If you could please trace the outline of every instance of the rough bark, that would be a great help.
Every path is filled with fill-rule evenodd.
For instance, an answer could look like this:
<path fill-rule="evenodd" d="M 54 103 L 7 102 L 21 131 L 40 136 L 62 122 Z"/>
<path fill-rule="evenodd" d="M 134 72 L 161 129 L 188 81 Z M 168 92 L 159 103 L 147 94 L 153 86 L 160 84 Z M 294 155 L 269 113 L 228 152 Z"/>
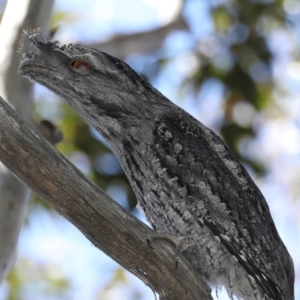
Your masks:
<path fill-rule="evenodd" d="M 141 280 L 160 295 L 160 299 L 176 300 L 189 299 L 211 299 L 210 290 L 200 277 L 183 257 L 175 271 L 174 250 L 164 243 L 152 250 L 146 243 L 147 236 L 153 233 L 151 229 L 131 215 L 109 197 L 97 186 L 91 182 L 61 154 L 40 136 L 31 129 L 1 98 L 0 103 L 0 159 L 15 175 L 62 215 L 72 223 L 96 246 Z"/>

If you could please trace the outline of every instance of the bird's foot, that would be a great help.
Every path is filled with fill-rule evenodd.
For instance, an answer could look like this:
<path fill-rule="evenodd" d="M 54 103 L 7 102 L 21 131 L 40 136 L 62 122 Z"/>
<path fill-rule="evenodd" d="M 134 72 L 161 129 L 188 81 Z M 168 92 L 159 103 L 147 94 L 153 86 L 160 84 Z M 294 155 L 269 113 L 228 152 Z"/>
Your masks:
<path fill-rule="evenodd" d="M 157 240 L 169 242 L 175 249 L 175 269 L 177 269 L 180 258 L 180 254 L 181 254 L 191 246 L 195 245 L 195 240 L 191 237 L 178 237 L 168 234 L 154 234 L 156 235 L 148 236 L 146 240 L 148 245 L 151 249 L 154 249 L 153 244 L 154 241 Z"/>

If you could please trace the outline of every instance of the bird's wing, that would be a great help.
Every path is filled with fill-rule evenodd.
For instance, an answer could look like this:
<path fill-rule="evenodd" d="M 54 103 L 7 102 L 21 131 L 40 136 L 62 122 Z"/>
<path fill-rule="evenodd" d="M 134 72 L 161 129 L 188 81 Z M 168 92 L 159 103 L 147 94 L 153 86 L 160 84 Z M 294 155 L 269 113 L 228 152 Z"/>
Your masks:
<path fill-rule="evenodd" d="M 157 142 L 153 143 L 162 145 L 163 153 L 157 153 L 162 159 L 169 156 L 175 157 L 178 163 L 168 165 L 168 160 L 165 160 L 165 165 L 170 172 L 176 174 L 178 181 L 187 191 L 186 197 L 193 199 L 201 199 L 204 203 L 205 213 L 201 220 L 220 241 L 230 254 L 236 258 L 239 263 L 271 299 L 283 299 L 282 294 L 286 294 L 288 289 L 293 290 L 294 277 L 293 272 L 293 263 L 287 251 L 278 234 L 265 199 L 260 191 L 248 174 L 244 167 L 239 163 L 230 150 L 216 134 L 202 124 L 195 120 L 191 122 L 190 115 L 186 123 L 182 117 L 177 120 L 170 116 L 166 116 L 157 128 L 156 136 Z M 179 155 L 175 150 L 176 145 L 182 148 Z M 169 132 L 173 139 L 166 139 L 166 132 Z M 196 215 L 202 215 L 200 211 Z"/>

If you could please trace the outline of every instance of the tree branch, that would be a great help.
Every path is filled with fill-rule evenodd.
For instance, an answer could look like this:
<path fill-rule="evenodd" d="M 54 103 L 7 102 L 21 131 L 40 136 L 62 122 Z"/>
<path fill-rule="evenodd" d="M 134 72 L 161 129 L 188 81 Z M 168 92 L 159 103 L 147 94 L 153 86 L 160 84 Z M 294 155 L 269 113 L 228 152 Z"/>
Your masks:
<path fill-rule="evenodd" d="M 85 44 L 87 47 L 94 48 L 99 50 L 110 54 L 119 58 L 120 59 L 124 59 L 129 56 L 133 54 L 143 54 L 152 52 L 160 47 L 165 40 L 168 34 L 173 31 L 178 30 L 188 30 L 188 26 L 186 22 L 180 13 L 173 21 L 158 28 L 152 30 L 139 32 L 131 34 L 119 34 L 113 36 L 107 40 L 102 41 L 95 43 L 91 43 Z"/>
<path fill-rule="evenodd" d="M 211 299 L 210 290 L 206 284 L 184 258 L 182 257 L 177 270 L 175 270 L 175 262 L 174 251 L 166 244 L 155 245 L 155 250 L 150 249 L 146 243 L 147 236 L 152 234 L 152 230 L 127 212 L 107 195 L 97 186 L 91 182 L 61 154 L 40 136 L 31 129 L 0 96 L 0 158 L 5 166 L 49 204 L 72 223 L 97 247 L 139 278 L 147 285 L 159 294 L 161 299 L 191 299 Z"/>

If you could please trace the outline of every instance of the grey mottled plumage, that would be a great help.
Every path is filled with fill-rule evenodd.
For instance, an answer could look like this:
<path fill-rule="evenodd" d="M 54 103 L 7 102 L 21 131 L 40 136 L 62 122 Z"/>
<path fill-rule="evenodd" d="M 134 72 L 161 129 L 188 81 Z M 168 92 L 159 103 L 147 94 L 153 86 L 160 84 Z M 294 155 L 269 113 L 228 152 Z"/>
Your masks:
<path fill-rule="evenodd" d="M 248 300 L 260 299 L 289 300 L 294 299 L 294 270 L 292 260 L 277 232 L 265 199 L 244 168 L 236 159 L 228 148 L 216 134 L 171 102 L 134 72 L 126 63 L 100 51 L 80 46 L 70 45 L 59 46 L 57 42 L 51 42 L 39 32 L 33 32 L 24 42 L 22 51 L 24 52 L 19 71 L 23 75 L 47 87 L 67 100 L 89 124 L 93 126 L 106 138 L 123 167 L 135 192 L 140 206 L 155 230 L 159 233 L 165 233 L 180 237 L 191 237 L 195 244 L 186 250 L 184 254 L 194 267 L 198 269 L 211 286 L 225 286 L 229 295 Z"/>

